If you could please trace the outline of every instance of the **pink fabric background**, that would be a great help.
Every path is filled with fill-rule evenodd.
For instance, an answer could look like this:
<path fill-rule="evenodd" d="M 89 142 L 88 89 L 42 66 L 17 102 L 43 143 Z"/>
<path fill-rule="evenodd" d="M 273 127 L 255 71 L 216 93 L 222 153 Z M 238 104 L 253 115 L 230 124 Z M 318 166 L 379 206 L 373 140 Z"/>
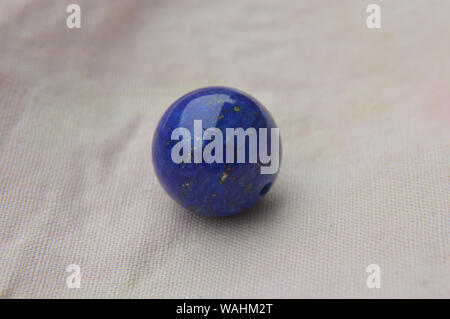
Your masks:
<path fill-rule="evenodd" d="M 382 8 L 382 29 L 372 31 L 366 27 L 366 6 L 373 1 L 147 1 L 77 1 L 82 11 L 82 29 L 66 29 L 66 6 L 73 1 L 6 1 L 0 2 L 0 294 L 2 298 L 159 297 L 273 297 L 280 298 L 325 297 L 450 297 L 449 203 L 450 113 L 450 1 L 376 1 Z M 228 219 L 207 219 L 188 214 L 164 193 L 153 173 L 150 152 L 153 132 L 161 114 L 176 98 L 193 89 L 211 84 L 238 87 L 260 99 L 270 110 L 281 130 L 284 156 L 279 178 L 266 199 L 247 213 Z M 368 289 L 366 266 L 375 263 L 381 266 L 381 289 Z M 69 289 L 66 285 L 68 264 L 81 266 L 81 289 Z"/>

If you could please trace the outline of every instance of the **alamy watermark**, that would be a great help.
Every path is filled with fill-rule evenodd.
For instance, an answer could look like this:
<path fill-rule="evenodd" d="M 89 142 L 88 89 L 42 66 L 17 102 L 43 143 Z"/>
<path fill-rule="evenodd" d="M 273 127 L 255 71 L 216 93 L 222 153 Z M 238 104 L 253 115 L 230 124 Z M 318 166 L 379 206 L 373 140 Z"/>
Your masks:
<path fill-rule="evenodd" d="M 372 29 L 380 29 L 381 27 L 381 9 L 379 5 L 377 4 L 371 4 L 367 6 L 366 11 L 368 13 L 370 13 L 366 20 L 366 22 L 367 28 Z"/>
<path fill-rule="evenodd" d="M 368 264 L 366 271 L 370 274 L 367 278 L 366 283 L 368 288 L 381 288 L 381 269 L 379 265 L 375 264 L 370 264 L 369 266 Z"/>
<path fill-rule="evenodd" d="M 67 287 L 71 289 L 76 288 L 81 288 L 81 269 L 79 265 L 75 264 L 71 264 L 67 267 L 66 271 L 70 274 L 66 279 L 66 283 Z"/>
<path fill-rule="evenodd" d="M 261 163 L 260 170 L 260 174 L 273 174 L 277 172 L 279 168 L 280 155 L 279 140 L 279 128 L 270 128 L 270 143 L 268 143 L 268 128 L 259 128 L 257 132 L 256 128 L 251 127 L 245 130 L 242 128 L 226 128 L 225 133 L 226 137 L 225 146 L 225 163 L 245 163 L 246 157 L 246 138 L 248 138 L 249 151 L 248 158 L 248 163 Z M 214 127 L 203 130 L 202 120 L 194 120 L 194 137 L 192 138 L 190 130 L 183 127 L 179 127 L 173 130 L 171 134 L 171 140 L 180 140 L 173 147 L 171 151 L 171 159 L 176 164 L 192 162 L 192 152 L 193 154 L 193 163 L 224 163 L 224 133 L 218 128 Z M 210 141 L 210 142 L 203 147 L 203 141 Z M 270 144 L 270 155 L 268 152 Z"/>
<path fill-rule="evenodd" d="M 70 13 L 69 14 L 66 19 L 66 24 L 67 28 L 72 29 L 81 29 L 81 9 L 80 5 L 76 4 L 69 4 L 66 8 L 66 13 Z M 366 20 L 366 24 L 367 28 L 372 29 L 381 29 L 381 7 L 377 4 L 369 4 L 366 9 L 366 12 L 369 14 Z"/>
<path fill-rule="evenodd" d="M 67 28 L 72 29 L 77 29 L 81 28 L 81 9 L 79 5 L 77 4 L 71 4 L 67 6 L 66 11 L 67 13 L 71 13 L 67 16 L 66 23 Z"/>

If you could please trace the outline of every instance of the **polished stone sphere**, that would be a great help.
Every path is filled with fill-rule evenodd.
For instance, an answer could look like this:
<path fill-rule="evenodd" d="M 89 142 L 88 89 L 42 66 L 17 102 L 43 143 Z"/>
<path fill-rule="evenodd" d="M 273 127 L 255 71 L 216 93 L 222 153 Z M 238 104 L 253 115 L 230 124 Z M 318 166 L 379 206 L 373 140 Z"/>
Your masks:
<path fill-rule="evenodd" d="M 281 163 L 281 142 L 274 130 L 278 129 L 272 117 L 266 108 L 254 98 L 243 92 L 236 89 L 223 87 L 207 87 L 190 92 L 180 98 L 171 105 L 160 119 L 153 138 L 152 153 L 154 169 L 162 186 L 171 197 L 185 208 L 197 214 L 209 216 L 227 216 L 242 212 L 259 201 L 271 188 L 278 174 L 279 163 Z M 241 128 L 249 134 L 242 139 L 244 143 L 239 144 L 237 136 L 231 134 L 228 129 Z M 207 145 L 217 141 L 216 148 L 209 147 L 210 155 L 214 157 L 215 161 L 207 160 Z M 269 161 L 260 155 L 264 148 L 260 145 L 267 145 L 266 154 L 274 156 Z M 268 167 L 275 162 L 276 155 L 278 165 L 262 175 L 262 169 Z M 222 134 L 208 134 L 210 128 L 216 132 L 218 128 Z M 257 134 L 252 140 L 250 130 Z M 263 139 L 264 128 L 267 133 Z M 222 144 L 221 137 L 223 141 L 223 148 L 218 147 Z M 228 151 L 227 145 L 232 146 Z M 275 140 L 279 146 L 275 147 Z M 239 152 L 245 155 L 240 157 Z M 234 144 L 229 144 L 232 139 Z"/>

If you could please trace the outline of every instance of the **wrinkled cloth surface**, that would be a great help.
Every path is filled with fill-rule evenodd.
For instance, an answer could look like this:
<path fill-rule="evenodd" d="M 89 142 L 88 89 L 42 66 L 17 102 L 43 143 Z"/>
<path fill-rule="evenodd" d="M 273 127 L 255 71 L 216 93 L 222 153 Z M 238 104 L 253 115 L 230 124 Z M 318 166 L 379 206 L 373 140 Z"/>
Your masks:
<path fill-rule="evenodd" d="M 377 1 L 381 8 L 381 29 L 367 29 L 366 22 L 368 1 L 136 1 L 77 1 L 81 8 L 81 29 L 66 28 L 66 6 L 74 1 L 6 1 L 0 2 L 0 294 L 1 298 L 223 298 L 450 297 L 449 202 L 450 116 L 450 1 Z M 160 116 L 174 100 L 193 89 L 214 85 L 234 86 L 256 97 L 269 109 L 280 128 L 283 145 L 283 160 L 278 178 L 268 195 L 248 212 L 226 219 L 203 218 L 188 212 L 171 200 L 158 183 L 152 168 L 151 145 L 153 133 Z M 380 265 L 381 288 L 370 289 L 366 284 L 368 264 Z M 80 265 L 80 289 L 67 287 L 68 265 Z"/>

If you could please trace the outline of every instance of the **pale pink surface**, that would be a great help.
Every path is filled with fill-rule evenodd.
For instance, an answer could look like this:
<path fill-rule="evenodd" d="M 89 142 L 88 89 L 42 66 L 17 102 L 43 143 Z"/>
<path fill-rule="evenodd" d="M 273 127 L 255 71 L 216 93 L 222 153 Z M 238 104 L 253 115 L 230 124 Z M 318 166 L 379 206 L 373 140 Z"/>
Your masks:
<path fill-rule="evenodd" d="M 376 1 L 382 7 L 382 29 L 369 31 L 365 25 L 367 1 L 323 2 L 287 1 L 78 1 L 82 9 L 82 29 L 66 29 L 65 1 L 7 1 L 0 3 L 0 293 L 2 297 L 289 297 L 450 297 L 449 207 L 450 109 L 450 3 L 446 1 Z M 187 213 L 164 193 L 153 172 L 150 153 L 152 134 L 161 114 L 176 98 L 190 90 L 207 85 L 224 85 L 240 88 L 261 100 L 270 110 L 281 129 L 284 156 L 279 178 L 265 200 L 248 213 L 229 219 L 206 219 Z M 382 288 L 369 290 L 366 285 L 366 265 L 379 264 L 382 270 Z M 78 263 L 82 272 L 81 290 L 66 288 L 66 266 Z"/>

